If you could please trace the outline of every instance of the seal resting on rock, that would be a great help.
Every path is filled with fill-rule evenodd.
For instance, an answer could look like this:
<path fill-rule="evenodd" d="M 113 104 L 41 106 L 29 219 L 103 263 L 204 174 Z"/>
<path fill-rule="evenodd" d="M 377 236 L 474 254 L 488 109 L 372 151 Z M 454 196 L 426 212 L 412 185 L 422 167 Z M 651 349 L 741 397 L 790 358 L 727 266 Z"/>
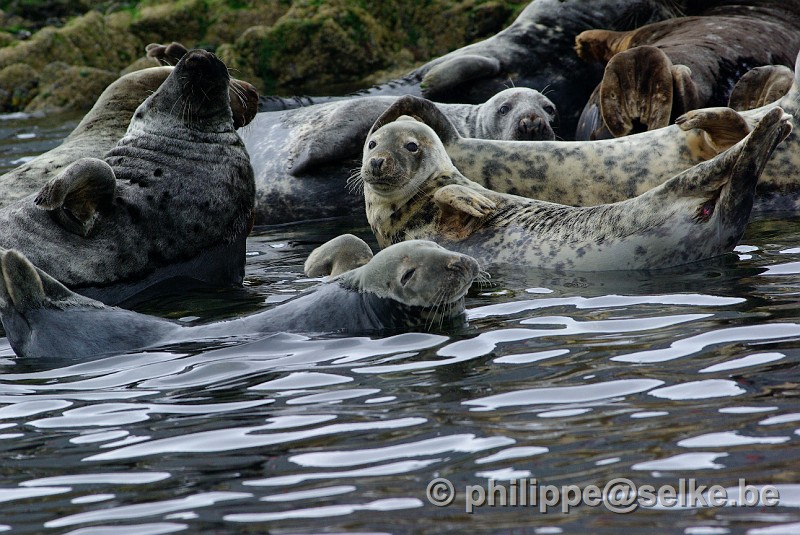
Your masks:
<path fill-rule="evenodd" d="M 572 137 L 579 115 L 591 92 L 600 80 L 602 72 L 599 66 L 581 62 L 573 50 L 575 37 L 582 31 L 598 27 L 626 30 L 675 15 L 674 2 L 667 0 L 537 0 L 529 4 L 509 27 L 488 39 L 463 47 L 433 60 L 402 77 L 346 97 L 390 95 L 395 96 L 410 94 L 441 102 L 481 103 L 511 84 L 516 87 L 528 87 L 548 91 L 560 113 L 560 137 Z M 261 111 L 286 109 L 323 102 L 339 97 L 262 97 Z"/>
<path fill-rule="evenodd" d="M 186 277 L 217 285 L 240 285 L 244 274 L 245 242 L 253 218 L 254 180 L 247 152 L 234 127 L 228 93 L 229 76 L 226 66 L 211 53 L 200 50 L 188 53 L 156 91 L 138 107 L 124 137 L 102 159 L 82 157 L 53 178 L 38 192 L 0 210 L 0 247 L 20 250 L 59 281 L 79 292 L 109 302 L 118 302 L 157 282 L 168 279 Z"/>
<path fill-rule="evenodd" d="M 351 214 L 363 210 L 363 199 L 356 195 L 347 195 L 346 186 L 348 178 L 357 166 L 364 139 L 377 118 L 396 101 L 398 97 L 366 97 L 317 105 L 292 110 L 259 113 L 250 125 L 240 130 L 253 166 L 256 182 L 256 224 L 268 224 Z M 462 136 L 492 139 L 519 140 L 554 140 L 552 124 L 557 115 L 553 103 L 537 91 L 527 88 L 513 88 L 501 91 L 483 104 L 435 104 Z"/>
<path fill-rule="evenodd" d="M 172 67 L 155 67 L 129 73 L 109 85 L 100 96 L 92 108 L 63 142 L 59 146 L 0 176 L 0 207 L 5 206 L 40 189 L 47 181 L 70 164 L 81 158 L 87 157 L 102 158 L 125 134 L 135 111 L 144 100 L 157 90 L 172 71 Z M 229 93 L 235 128 L 239 128 L 249 123 L 257 113 L 258 94 L 252 84 L 231 78 Z"/>
<path fill-rule="evenodd" d="M 504 262 L 560 270 L 593 271 L 666 268 L 710 258 L 732 250 L 744 231 L 751 211 L 757 178 L 776 146 L 792 130 L 787 117 L 779 107 L 767 113 L 747 138 L 717 157 L 689 169 L 639 197 L 615 204 L 576 208 L 491 191 L 465 178 L 454 166 L 433 130 L 419 121 L 406 117 L 377 128 L 366 140 L 362 170 L 367 218 L 381 247 L 409 239 L 429 239 L 487 263 Z"/>
<path fill-rule="evenodd" d="M 750 0 L 731 5 L 727 2 L 701 11 L 701 16 L 678 17 L 650 24 L 628 31 L 588 30 L 577 36 L 575 45 L 579 56 L 589 62 L 602 62 L 605 66 L 604 77 L 583 110 L 576 134 L 576 139 L 602 139 L 612 136 L 616 137 L 666 126 L 676 117 L 692 109 L 726 105 L 735 83 L 750 69 L 764 65 L 783 65 L 791 67 L 800 48 L 800 9 L 795 2 L 764 0 Z"/>
<path fill-rule="evenodd" d="M 289 301 L 262 312 L 238 319 L 197 326 L 188 326 L 106 305 L 73 292 L 32 264 L 19 251 L 0 252 L 1 283 L 0 287 L 0 317 L 12 348 L 20 357 L 43 358 L 78 358 L 126 351 L 199 339 L 288 331 L 314 333 L 331 332 L 364 333 L 432 327 L 463 317 L 464 296 L 479 272 L 478 262 L 469 256 L 449 251 L 431 242 L 415 241 L 402 243 L 379 252 L 366 264 L 330 280 Z"/>

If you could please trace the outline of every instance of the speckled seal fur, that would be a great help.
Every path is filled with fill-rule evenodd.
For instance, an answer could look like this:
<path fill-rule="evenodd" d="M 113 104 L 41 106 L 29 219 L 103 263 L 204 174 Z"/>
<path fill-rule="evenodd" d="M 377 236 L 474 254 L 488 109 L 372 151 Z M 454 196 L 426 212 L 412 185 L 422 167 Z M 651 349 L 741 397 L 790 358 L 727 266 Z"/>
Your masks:
<path fill-rule="evenodd" d="M 0 251 L 0 317 L 12 348 L 18 356 L 32 358 L 83 358 L 205 338 L 255 335 L 282 331 L 316 333 L 325 332 L 370 333 L 384 331 L 439 328 L 443 324 L 463 320 L 464 296 L 479 272 L 478 261 L 465 255 L 449 251 L 432 242 L 414 241 L 399 244 L 379 252 L 368 263 L 312 288 L 301 296 L 262 312 L 234 320 L 196 326 L 189 326 L 109 306 L 72 292 L 46 273 L 36 268 L 19 251 Z M 91 329 L 75 327 L 91 325 Z"/>
<path fill-rule="evenodd" d="M 165 278 L 188 277 L 213 284 L 238 285 L 243 279 L 245 242 L 252 221 L 254 197 L 254 181 L 247 153 L 234 127 L 228 94 L 229 77 L 226 66 L 210 53 L 195 50 L 184 58 L 157 90 L 138 107 L 124 137 L 101 159 L 82 157 L 46 183 L 39 193 L 22 199 L 0 210 L 0 247 L 19 250 L 61 282 L 79 292 L 116 303 Z"/>
<path fill-rule="evenodd" d="M 50 179 L 76 160 L 86 157 L 101 158 L 124 136 L 135 110 L 159 87 L 172 71 L 172 67 L 156 67 L 133 72 L 121 77 L 106 88 L 92 108 L 63 142 L 59 146 L 0 176 L 0 208 L 37 191 Z M 229 92 L 234 120 L 236 128 L 249 124 L 257 112 L 258 95 L 252 85 L 241 80 L 231 79 Z"/>
<path fill-rule="evenodd" d="M 598 27 L 620 30 L 626 30 L 674 16 L 676 2 L 671 0 L 535 0 L 523 9 L 511 25 L 494 36 L 448 53 L 425 64 L 402 77 L 346 97 L 363 96 L 398 96 L 408 94 L 423 96 L 439 102 L 482 103 L 499 91 L 510 86 L 535 88 L 542 91 L 552 98 L 560 114 L 559 137 L 570 138 L 574 132 L 578 117 L 591 92 L 602 76 L 602 68 L 581 61 L 573 51 L 574 39 L 580 32 Z M 324 102 L 331 99 L 322 97 L 296 97 L 290 98 L 262 97 L 261 111 L 278 110 Z"/>
<path fill-rule="evenodd" d="M 409 239 L 429 239 L 487 263 L 504 262 L 560 270 L 593 271 L 666 268 L 710 258 L 731 250 L 737 244 L 749 219 L 757 178 L 777 144 L 789 133 L 791 127 L 783 111 L 777 107 L 765 115 L 747 138 L 722 154 L 680 174 L 641 196 L 619 203 L 579 208 L 559 205 L 491 191 L 465 178 L 454 166 L 431 128 L 411 118 L 400 118 L 373 131 L 365 145 L 362 172 L 368 221 L 381 247 Z"/>
<path fill-rule="evenodd" d="M 284 111 L 259 113 L 252 123 L 240 131 L 251 158 L 256 180 L 257 195 L 256 208 L 256 224 L 268 224 L 352 214 L 363 210 L 363 198 L 359 195 L 347 195 L 347 179 L 357 167 L 363 141 L 373 123 L 398 98 L 394 97 L 366 97 Z M 555 120 L 556 111 L 551 101 L 537 91 L 526 88 L 505 89 L 481 105 L 457 104 L 437 104 L 438 109 L 449 119 L 462 136 L 494 139 L 517 140 L 554 139 L 551 123 Z"/>

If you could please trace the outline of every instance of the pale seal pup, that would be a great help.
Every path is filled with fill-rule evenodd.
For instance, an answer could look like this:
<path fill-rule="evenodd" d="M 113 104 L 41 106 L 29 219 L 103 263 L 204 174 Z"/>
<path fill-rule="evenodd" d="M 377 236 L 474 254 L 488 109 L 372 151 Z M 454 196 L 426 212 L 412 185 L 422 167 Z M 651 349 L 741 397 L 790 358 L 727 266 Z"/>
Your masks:
<path fill-rule="evenodd" d="M 154 67 L 126 74 L 108 86 L 100 96 L 92 108 L 59 146 L 0 176 L 0 208 L 39 190 L 47 181 L 76 160 L 87 157 L 102 158 L 125 134 L 135 111 L 166 79 L 172 71 L 173 67 Z M 246 125 L 256 116 L 258 95 L 253 86 L 241 80 L 231 79 L 229 93 L 235 128 L 239 128 Z"/>
<path fill-rule="evenodd" d="M 366 139 L 362 169 L 367 218 L 381 247 L 409 239 L 431 239 L 448 248 L 468 254 L 487 264 L 498 262 L 559 270 L 592 271 L 654 269 L 668 268 L 717 256 L 734 249 L 749 220 L 757 178 L 776 146 L 792 130 L 787 117 L 779 107 L 767 113 L 747 138 L 717 157 L 693 167 L 641 196 L 614 204 L 575 208 L 491 191 L 465 178 L 454 166 L 432 128 L 409 117 L 381 126 Z"/>
<path fill-rule="evenodd" d="M 800 48 L 800 9 L 796 2 L 765 0 L 748 0 L 731 5 L 727 2 L 701 11 L 701 16 L 680 17 L 653 23 L 628 31 L 589 30 L 576 37 L 576 49 L 579 56 L 588 62 L 600 62 L 606 66 L 603 78 L 582 112 L 575 139 L 598 139 L 621 136 L 666 126 L 676 117 L 692 109 L 726 105 L 735 83 L 751 68 L 766 65 L 783 65 L 791 67 Z"/>
<path fill-rule="evenodd" d="M 247 153 L 234 127 L 228 93 L 229 76 L 226 66 L 209 52 L 194 51 L 186 55 L 159 88 L 138 107 L 124 137 L 102 159 L 82 158 L 68 166 L 38 192 L 0 210 L 0 247 L 18 249 L 68 287 L 107 302 L 119 302 L 149 286 L 166 279 L 186 277 L 217 285 L 240 285 L 244 275 L 245 241 L 253 220 L 254 180 Z"/>
<path fill-rule="evenodd" d="M 398 97 L 367 97 L 316 105 L 292 110 L 259 113 L 250 124 L 239 132 L 246 145 L 253 166 L 256 183 L 256 224 L 271 224 L 352 214 L 363 210 L 363 199 L 358 195 L 348 195 L 346 186 L 349 177 L 358 166 L 363 140 L 378 117 L 396 101 Z M 500 92 L 482 104 L 435 104 L 462 136 L 512 140 L 554 140 L 552 125 L 557 113 L 553 103 L 539 92 L 528 88 L 511 88 Z"/>
<path fill-rule="evenodd" d="M 465 255 L 449 251 L 432 242 L 416 241 L 402 243 L 379 252 L 365 265 L 348 271 L 291 300 L 259 313 L 232 320 L 196 326 L 186 326 L 170 321 L 106 305 L 73 292 L 32 264 L 19 251 L 0 252 L 0 316 L 9 341 L 17 356 L 34 358 L 83 358 L 193 340 L 289 331 L 311 333 L 345 332 L 349 334 L 431 328 L 463 318 L 464 296 L 479 272 L 478 261 Z"/>
<path fill-rule="evenodd" d="M 573 51 L 574 39 L 580 32 L 600 26 L 618 30 L 632 29 L 640 25 L 665 19 L 675 15 L 675 2 L 671 0 L 535 0 L 523 9 L 511 25 L 492 37 L 456 50 L 431 61 L 402 77 L 345 97 L 262 97 L 261 111 L 285 109 L 328 101 L 332 98 L 352 98 L 356 96 L 398 96 L 408 94 L 425 97 L 440 102 L 481 103 L 509 85 L 547 90 L 560 112 L 559 136 L 566 138 L 573 135 L 578 117 L 592 90 L 600 80 L 602 70 L 597 66 L 580 61 Z"/>

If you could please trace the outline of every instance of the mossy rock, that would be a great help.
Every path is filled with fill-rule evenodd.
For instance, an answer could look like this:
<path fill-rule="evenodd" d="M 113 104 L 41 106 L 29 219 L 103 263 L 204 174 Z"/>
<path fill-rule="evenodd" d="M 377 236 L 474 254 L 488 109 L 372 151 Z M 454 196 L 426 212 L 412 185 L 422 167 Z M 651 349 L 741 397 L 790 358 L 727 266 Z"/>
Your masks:
<path fill-rule="evenodd" d="M 229 0 L 208 0 L 210 20 L 206 33 L 202 37 L 203 42 L 213 46 L 219 46 L 226 43 L 232 43 L 251 26 L 273 26 L 290 8 L 288 0 L 249 1 Z"/>
<path fill-rule="evenodd" d="M 71 66 L 60 62 L 53 62 L 44 68 L 39 79 L 38 94 L 25 108 L 26 112 L 43 111 L 47 112 L 76 111 L 87 111 L 92 107 L 103 90 L 111 83 L 118 78 L 118 72 L 86 67 Z"/>
<path fill-rule="evenodd" d="M 143 7 L 136 18 L 132 22 L 129 30 L 141 42 L 146 43 L 168 41 L 179 41 L 190 47 L 195 47 L 200 40 L 202 40 L 210 23 L 210 15 L 207 2 L 203 0 L 182 0 L 182 1 Z"/>
<path fill-rule="evenodd" d="M 16 111 L 24 108 L 36 95 L 38 90 L 39 76 L 39 72 L 27 65 L 20 63 L 15 63 L 0 70 L 0 108 L 3 112 Z"/>

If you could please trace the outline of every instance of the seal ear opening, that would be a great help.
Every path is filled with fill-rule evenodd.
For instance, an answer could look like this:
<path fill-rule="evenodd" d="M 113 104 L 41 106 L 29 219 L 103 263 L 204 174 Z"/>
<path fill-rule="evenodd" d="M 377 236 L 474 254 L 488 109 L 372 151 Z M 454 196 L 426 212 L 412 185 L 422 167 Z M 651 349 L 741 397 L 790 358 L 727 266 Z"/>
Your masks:
<path fill-rule="evenodd" d="M 434 103 L 426 99 L 410 95 L 406 95 L 400 98 L 379 116 L 368 133 L 367 138 L 371 137 L 373 133 L 381 127 L 396 120 L 402 116 L 411 116 L 428 125 L 437 135 L 445 146 L 456 142 L 461 137 L 456 128 Z"/>
<path fill-rule="evenodd" d="M 116 180 L 113 170 L 105 161 L 94 158 L 83 158 L 73 163 L 53 179 L 44 185 L 33 201 L 39 209 L 48 210 L 59 225 L 66 230 L 84 237 L 89 236 L 100 213 L 110 209 L 116 192 Z"/>

